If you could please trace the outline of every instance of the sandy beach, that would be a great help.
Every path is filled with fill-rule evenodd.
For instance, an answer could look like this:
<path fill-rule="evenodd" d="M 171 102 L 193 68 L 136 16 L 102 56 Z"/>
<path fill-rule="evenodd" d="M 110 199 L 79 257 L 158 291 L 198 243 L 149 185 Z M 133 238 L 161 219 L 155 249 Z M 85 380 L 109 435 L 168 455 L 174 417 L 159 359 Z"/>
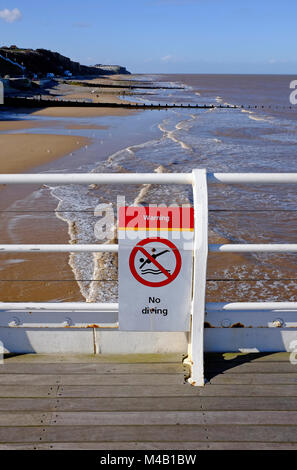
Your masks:
<path fill-rule="evenodd" d="M 38 121 L 38 125 L 36 121 L 12 120 L 0 120 L 0 132 L 10 131 L 21 130 L 33 129 L 37 127 L 39 128 L 54 127 L 61 127 L 61 122 L 52 120 L 50 121 Z M 107 129 L 108 126 L 90 124 L 86 125 L 80 124 L 68 124 L 62 127 L 69 129 Z"/>
<path fill-rule="evenodd" d="M 32 121 L 16 120 L 17 119 L 5 120 L 0 119 L 0 132 L 19 130 L 23 130 L 30 129 L 36 127 L 36 122 Z M 50 124 L 48 121 L 38 122 L 38 128 L 50 126 L 49 125 L 49 124 L 52 126 L 56 124 L 52 121 Z"/>
<path fill-rule="evenodd" d="M 132 114 L 138 111 L 118 108 L 108 108 L 103 107 L 98 108 L 68 107 L 49 107 L 51 108 L 46 108 L 33 112 L 34 116 L 61 117 L 74 117 L 78 118 L 89 117 L 94 117 L 117 116 L 124 116 Z"/>
<path fill-rule="evenodd" d="M 14 119 L 0 119 L 0 146 L 2 150 L 0 156 L 0 173 L 7 173 L 22 172 L 57 159 L 74 151 L 90 143 L 90 140 L 82 136 L 59 135 L 42 133 L 38 134 L 27 133 L 24 131 L 36 128 L 40 129 L 48 127 L 52 128 L 59 127 L 72 130 L 101 129 L 107 129 L 107 126 L 90 123 L 86 124 L 78 122 L 62 123 L 58 121 L 38 119 L 26 120 L 21 117 L 26 114 L 36 117 L 63 118 L 78 118 L 114 116 L 125 116 L 136 112 L 126 109 L 100 108 L 96 109 L 79 107 L 51 107 L 35 111 L 22 109 L 14 110 Z M 107 103 L 125 103 L 118 96 L 124 89 L 117 89 L 96 89 L 96 94 L 92 93 L 92 89 L 60 83 L 51 90 L 49 95 L 61 99 L 81 99 Z M 108 78 L 91 79 L 90 83 L 98 84 L 102 83 L 114 85 L 114 81 Z M 4 132 L 21 131 L 25 133 L 13 134 Z M 117 81 L 121 78 L 117 76 Z"/>
<path fill-rule="evenodd" d="M 66 154 L 70 153 L 79 148 L 90 143 L 90 140 L 82 137 L 54 135 L 38 134 L 6 134 L 0 136 L 0 145 L 2 149 L 0 160 L 0 173 L 18 173 L 26 171 L 33 167 L 44 164 L 59 158 Z"/>
<path fill-rule="evenodd" d="M 104 124 L 104 118 L 110 116 L 126 117 L 136 112 L 124 109 L 104 108 L 93 109 L 87 108 L 52 107 L 35 111 L 23 109 L 6 110 L 0 117 L 0 173 L 40 172 L 45 169 L 55 171 L 56 161 L 73 153 L 77 165 L 76 152 L 91 144 L 93 140 L 82 135 L 87 131 L 106 131 L 109 126 Z M 69 264 L 69 256 L 65 254 L 24 254 L 20 256 L 16 254 L 1 254 L 0 293 L 2 301 L 77 301 L 84 300 Z M 57 200 L 52 197 L 45 187 L 37 201 L 27 206 L 26 197 L 39 188 L 19 186 L 1 186 L 0 237 L 2 243 L 69 243 L 68 225 L 56 216 Z M 77 93 L 70 94 L 64 84 L 58 91 L 59 98 L 72 99 L 80 98 L 87 99 L 94 98 L 94 101 L 110 103 L 122 103 L 117 94 L 122 93 L 122 89 L 110 91 L 106 88 L 99 98 L 94 96 L 81 87 L 77 87 Z M 94 122 L 93 118 L 102 118 L 102 123 Z M 14 209 L 21 203 L 17 202 L 22 200 L 20 211 Z M 47 133 L 47 129 L 51 129 L 51 133 Z M 103 81 L 108 84 L 109 79 Z M 54 97 L 58 93 L 54 90 Z M 14 238 L 17 231 L 17 240 Z M 86 123 L 86 118 L 91 118 Z M 14 227 L 13 233 L 10 227 Z"/>

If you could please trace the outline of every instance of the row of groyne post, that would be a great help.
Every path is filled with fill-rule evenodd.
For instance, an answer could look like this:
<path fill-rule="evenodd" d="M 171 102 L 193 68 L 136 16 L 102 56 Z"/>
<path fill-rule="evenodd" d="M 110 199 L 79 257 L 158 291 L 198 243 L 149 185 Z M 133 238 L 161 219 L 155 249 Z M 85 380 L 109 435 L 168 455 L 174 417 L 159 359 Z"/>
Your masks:
<path fill-rule="evenodd" d="M 172 103 L 174 104 L 161 103 L 157 104 L 143 103 L 109 103 L 111 102 L 103 103 L 104 102 L 97 103 L 85 101 L 57 99 L 50 99 L 26 97 L 11 97 L 5 97 L 5 104 L 7 107 L 24 108 L 35 108 L 58 107 L 74 107 L 97 108 L 103 107 L 137 109 L 164 109 L 179 108 L 202 109 L 237 109 L 241 108 L 250 109 L 258 109 L 271 108 L 270 106 L 252 105 L 244 105 L 200 104 L 180 104 Z"/>

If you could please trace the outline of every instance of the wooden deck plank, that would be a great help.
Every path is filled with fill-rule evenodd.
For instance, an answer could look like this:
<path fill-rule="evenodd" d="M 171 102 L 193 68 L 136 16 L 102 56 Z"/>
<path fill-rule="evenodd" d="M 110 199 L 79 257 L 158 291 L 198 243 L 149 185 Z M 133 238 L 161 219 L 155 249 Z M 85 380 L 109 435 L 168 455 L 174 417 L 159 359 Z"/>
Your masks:
<path fill-rule="evenodd" d="M 52 417 L 53 413 L 51 412 L 39 412 L 31 411 L 26 413 L 22 411 L 20 412 L 14 412 L 8 411 L 10 412 L 0 412 L 0 427 L 7 426 L 39 426 L 50 425 L 52 421 Z"/>
<path fill-rule="evenodd" d="M 65 355 L 51 354 L 9 354 L 4 355 L 4 359 L 5 363 L 42 363 L 51 364 L 60 363 L 81 364 L 85 363 L 90 364 L 96 363 L 110 364 L 114 363 L 118 364 L 145 363 L 181 363 L 187 356 L 179 353 L 167 353 L 165 354 L 123 354 L 119 355 L 83 354 L 69 354 Z M 241 363 L 246 362 L 289 362 L 291 352 L 265 353 L 206 353 L 204 359 L 206 363 L 211 362 L 237 362 Z"/>
<path fill-rule="evenodd" d="M 174 410 L 187 411 L 212 410 L 276 410 L 280 411 L 293 410 L 297 410 L 297 397 L 286 397 L 286 400 L 282 397 L 232 397 L 232 400 L 226 400 L 226 397 L 206 397 L 198 396 L 185 400 L 185 397 L 144 397 L 140 400 L 136 398 L 61 398 L 56 405 L 57 410 L 98 410 L 132 411 L 136 410 L 151 411 L 166 410 L 170 411 Z"/>
<path fill-rule="evenodd" d="M 226 397 L 200 397 L 202 409 L 211 411 L 218 410 L 227 411 L 246 410 L 255 411 L 259 410 L 266 411 L 287 411 L 291 410 L 293 411 L 297 410 L 296 405 L 297 405 L 296 398 L 297 397 L 231 397 L 230 400 L 226 400 Z M 191 401 L 193 401 L 192 397 Z"/>
<path fill-rule="evenodd" d="M 286 442 L 297 443 L 297 426 L 285 425 L 277 426 L 273 425 L 267 426 L 259 425 L 255 426 L 251 425 L 235 425 L 229 426 L 222 425 L 218 426 L 214 425 L 208 425 L 206 429 L 209 442 L 230 442 L 234 441 L 239 442 L 255 442 L 255 443 L 263 441 L 268 442 L 281 442 L 288 443 Z"/>
<path fill-rule="evenodd" d="M 188 375 L 188 370 L 187 366 L 168 364 L 134 364 L 130 365 L 124 364 L 114 365 L 100 364 L 96 365 L 92 364 L 76 364 L 78 365 L 68 364 L 64 365 L 60 364 L 47 364 L 46 366 L 39 364 L 24 365 L 24 368 L 19 364 L 12 364 L 8 366 L 4 365 L 0 367 L 0 378 L 2 374 L 37 374 L 44 373 L 45 369 L 47 374 L 59 375 L 90 374 L 106 375 L 111 374 L 179 374 Z M 241 364 L 235 366 L 230 364 L 228 367 L 217 367 L 213 365 L 206 367 L 206 375 L 222 373 L 292 373 L 297 375 L 297 366 L 289 363 L 258 363 L 256 364 Z"/>
<path fill-rule="evenodd" d="M 29 373 L 32 374 L 44 374 L 44 373 L 57 375 L 64 374 L 117 374 L 133 374 L 137 373 L 146 374 L 184 374 L 188 372 L 188 367 L 182 364 L 172 363 L 141 363 L 123 364 L 79 363 L 75 364 L 71 363 L 49 363 L 45 364 L 39 363 L 11 363 L 5 362 L 0 368 L 0 374 L 12 373 L 19 374 Z"/>
<path fill-rule="evenodd" d="M 35 426 L 19 427 L 13 427 L 9 426 L 0 428 L 0 442 L 38 442 L 42 441 L 49 442 L 116 442 L 120 441 L 125 442 L 148 442 L 152 441 L 165 442 L 176 442 L 182 439 L 183 441 L 216 442 L 229 442 L 233 441 L 240 442 L 289 442 L 297 444 L 297 426 L 289 425 L 276 426 L 250 425 L 241 426 L 239 425 L 206 425 L 191 425 L 169 426 L 164 425 L 140 426 L 121 426 L 45 426 L 41 428 Z"/>
<path fill-rule="evenodd" d="M 51 411 L 55 411 L 57 404 L 57 399 L 53 398 L 0 398 L 0 411 L 40 411 L 44 412 Z"/>
<path fill-rule="evenodd" d="M 43 442 L 41 443 L 8 443 L 0 444 L 0 450 L 108 450 L 148 450 L 146 451 L 155 450 L 165 451 L 168 450 L 297 450 L 297 443 L 259 442 L 214 442 L 216 443 L 208 442 L 139 442 L 134 443 L 130 442 L 105 443 L 95 442 L 65 442 L 61 443 L 49 442 L 50 443 Z"/>
<path fill-rule="evenodd" d="M 9 426 L 19 427 L 24 426 L 90 426 L 132 425 L 137 426 L 166 425 L 174 426 L 179 425 L 267 425 L 297 425 L 297 412 L 287 411 L 197 411 L 182 412 L 178 411 L 174 412 L 169 411 L 163 412 L 95 412 L 33 412 L 0 412 L 0 427 Z"/>
<path fill-rule="evenodd" d="M 139 385 L 152 385 L 157 383 L 161 385 L 171 385 L 183 384 L 185 380 L 183 374 L 114 374 L 110 375 L 98 374 L 84 374 L 80 375 L 76 374 L 57 375 L 51 374 L 47 375 L 31 374 L 0 374 L 0 386 L 5 385 L 29 385 L 33 383 L 37 386 L 42 385 L 56 385 L 60 384 L 67 385 L 88 385 L 92 386 L 113 385 L 132 385 L 136 383 Z M 270 385 L 297 384 L 297 374 L 287 373 L 283 374 L 279 373 L 275 374 L 265 373 L 266 374 L 257 373 L 253 374 L 241 373 L 235 374 L 218 374 L 213 376 L 210 380 L 210 384 L 233 384 L 242 385 L 246 384 L 265 385 Z"/>
<path fill-rule="evenodd" d="M 220 374 L 216 375 L 211 378 L 209 383 L 214 385 L 218 384 L 251 385 L 270 385 L 274 387 L 276 385 L 282 385 L 297 384 L 297 374 L 288 373 L 286 374 L 280 374 L 282 373 L 274 374 L 267 373 L 263 374 L 259 373 L 252 374 L 240 373 L 235 374 Z"/>
<path fill-rule="evenodd" d="M 90 397 L 94 398 L 99 397 L 171 397 L 185 396 L 183 397 L 201 396 L 248 397 L 259 396 L 266 397 L 270 396 L 275 397 L 297 397 L 297 385 L 275 385 L 272 387 L 269 385 L 217 385 L 207 384 L 204 388 L 194 387 L 188 384 L 181 385 L 121 385 L 120 387 L 108 386 L 69 386 L 60 386 L 57 396 L 65 398 L 74 397 Z M 46 396 L 39 394 L 37 390 L 35 396 Z M 2 387 L 0 385 L 0 397 L 5 395 L 1 395 L 1 391 Z M 26 393 L 30 393 L 29 389 Z"/>
<path fill-rule="evenodd" d="M 48 386 L 42 385 L 0 385 L 0 399 L 4 397 L 11 397 L 9 398 L 18 397 L 54 397 L 57 395 L 58 387 L 57 385 Z"/>
<path fill-rule="evenodd" d="M 90 443 L 86 442 L 73 442 L 61 443 L 51 442 L 49 443 L 8 443 L 0 444 L 0 451 L 3 450 L 120 450 L 161 450 L 159 451 L 168 450 L 205 450 L 208 448 L 208 444 L 204 442 L 203 443 L 197 442 L 178 442 L 168 443 L 160 442 L 135 442 L 137 443 L 128 442 L 106 443 L 94 442 Z M 287 450 L 288 446 L 284 449 Z M 289 447 L 290 450 L 293 447 Z"/>
<path fill-rule="evenodd" d="M 256 353 L 244 353 L 237 352 L 233 353 L 206 353 L 204 357 L 206 363 L 211 362 L 221 362 L 230 361 L 239 363 L 246 362 L 289 362 L 291 352 L 278 352 Z"/>
<path fill-rule="evenodd" d="M 106 443 L 102 444 L 98 443 L 53 443 L 49 445 L 49 449 L 58 450 L 74 449 L 81 450 L 149 450 L 227 450 L 296 450 L 297 446 L 296 443 L 271 443 L 265 442 L 251 443 L 247 442 L 243 443 L 234 442 L 226 443 L 191 442 L 174 442 L 172 443 L 148 442 L 128 443 L 122 442 L 116 443 Z"/>
<path fill-rule="evenodd" d="M 123 442 L 146 442 L 155 441 L 162 442 L 179 441 L 182 432 L 184 440 L 189 440 L 189 435 L 191 440 L 203 441 L 207 441 L 207 434 L 204 426 L 73 426 L 45 427 L 41 428 L 40 427 L 6 427 L 0 428 L 0 443 L 11 442 L 38 442 L 42 441 L 49 442 L 118 442 L 119 440 Z"/>
<path fill-rule="evenodd" d="M 297 365 L 289 362 L 267 362 L 243 363 L 233 363 L 230 361 L 219 363 L 210 363 L 205 365 L 205 370 L 206 376 L 216 373 L 254 373 L 292 373 L 297 375 Z"/>
<path fill-rule="evenodd" d="M 42 363 L 49 364 L 60 363 L 83 364 L 81 363 L 94 364 L 100 363 L 105 364 L 110 364 L 114 363 L 119 364 L 146 363 L 150 364 L 153 363 L 181 363 L 185 356 L 180 353 L 168 353 L 164 354 L 111 354 L 107 355 L 99 354 L 68 354 L 64 355 L 58 354 L 5 354 L 4 359 L 5 363 L 35 363 Z"/>
<path fill-rule="evenodd" d="M 185 399 L 184 397 L 143 397 L 140 401 L 139 397 L 135 398 L 63 398 L 56 399 L 52 398 L 2 398 L 0 401 L 0 411 L 91 411 L 190 411 L 216 411 L 256 410 L 287 411 L 297 411 L 297 397 L 233 397 L 229 400 L 224 397 L 214 397 L 196 396 Z"/>
<path fill-rule="evenodd" d="M 37 386 L 50 386 L 57 385 L 61 383 L 61 375 L 57 375 L 49 374 L 51 375 L 43 374 L 14 374 L 7 373 L 3 374 L 0 374 L 0 386 L 12 386 L 16 385 L 21 386 L 31 385 L 33 384 Z M 75 382 L 75 378 L 78 379 L 80 378 L 76 374 L 73 376 L 73 385 Z"/>
<path fill-rule="evenodd" d="M 55 385 L 63 383 L 63 385 L 86 385 L 95 386 L 110 385 L 132 385 L 136 383 L 139 385 L 152 385 L 157 383 L 160 385 L 172 385 L 183 384 L 185 380 L 184 374 L 114 374 L 110 375 L 102 374 L 62 374 L 58 375 L 52 374 L 19 374 L 8 373 L 4 374 L 0 374 L 0 386 L 5 385 L 29 385 L 33 383 L 37 385 Z"/>
<path fill-rule="evenodd" d="M 59 389 L 57 396 L 62 398 L 81 397 L 99 398 L 110 397 L 110 398 L 117 397 L 125 397 L 129 398 L 140 397 L 174 397 L 178 396 L 183 397 L 196 396 L 201 394 L 203 390 L 198 390 L 190 385 L 189 384 L 175 385 L 158 385 L 122 385 L 118 387 L 112 386 L 107 386 L 103 385 L 99 387 L 97 386 L 66 386 L 62 385 Z M 1 386 L 0 388 L 0 397 L 1 395 Z"/>
<path fill-rule="evenodd" d="M 40 442 L 42 439 L 45 432 L 45 427 L 34 426 L 18 427 L 8 426 L 0 427 L 0 443 L 13 442 L 17 443 L 18 442 Z"/>
<path fill-rule="evenodd" d="M 71 426 L 80 425 L 87 426 L 100 425 L 104 426 L 117 425 L 137 425 L 141 426 L 158 425 L 226 425 L 240 424 L 244 425 L 248 424 L 253 425 L 280 425 L 284 424 L 297 425 L 297 412 L 291 411 L 193 411 L 183 412 L 179 411 L 139 412 L 94 412 L 61 412 L 53 413 L 51 422 L 49 424 L 56 426 Z M 18 425 L 18 415 L 16 414 L 12 425 Z M 1 412 L 0 414 L 0 423 L 1 421 Z"/>

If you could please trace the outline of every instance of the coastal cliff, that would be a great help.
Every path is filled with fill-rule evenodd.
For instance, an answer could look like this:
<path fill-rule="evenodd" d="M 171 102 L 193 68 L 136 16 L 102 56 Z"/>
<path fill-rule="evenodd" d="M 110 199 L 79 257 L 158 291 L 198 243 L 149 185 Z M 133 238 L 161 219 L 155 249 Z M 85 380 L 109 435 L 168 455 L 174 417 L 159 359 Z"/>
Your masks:
<path fill-rule="evenodd" d="M 130 74 L 125 67 L 114 65 L 102 65 L 88 66 L 82 65 L 78 62 L 74 62 L 69 58 L 62 55 L 57 52 L 53 52 L 45 49 L 21 49 L 14 46 L 9 47 L 0 47 L 0 76 L 11 75 L 16 76 L 29 75 L 36 75 L 39 77 L 45 76 L 50 73 L 56 76 L 63 75 L 67 71 L 74 75 L 82 75 L 87 76 L 94 75 Z"/>

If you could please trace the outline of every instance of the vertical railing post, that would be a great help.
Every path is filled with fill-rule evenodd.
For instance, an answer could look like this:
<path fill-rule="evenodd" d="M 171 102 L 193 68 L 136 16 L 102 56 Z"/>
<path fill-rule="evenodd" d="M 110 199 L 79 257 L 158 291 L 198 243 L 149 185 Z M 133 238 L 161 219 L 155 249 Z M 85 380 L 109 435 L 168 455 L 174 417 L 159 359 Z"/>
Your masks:
<path fill-rule="evenodd" d="M 191 343 L 189 350 L 189 355 L 191 371 L 190 384 L 197 386 L 204 386 L 204 328 L 205 306 L 206 284 L 207 259 L 208 255 L 208 205 L 207 174 L 206 169 L 201 169 L 197 170 L 193 170 L 193 194 L 195 223 L 194 228 L 194 248 L 193 271 L 193 287 L 192 310 Z"/>

